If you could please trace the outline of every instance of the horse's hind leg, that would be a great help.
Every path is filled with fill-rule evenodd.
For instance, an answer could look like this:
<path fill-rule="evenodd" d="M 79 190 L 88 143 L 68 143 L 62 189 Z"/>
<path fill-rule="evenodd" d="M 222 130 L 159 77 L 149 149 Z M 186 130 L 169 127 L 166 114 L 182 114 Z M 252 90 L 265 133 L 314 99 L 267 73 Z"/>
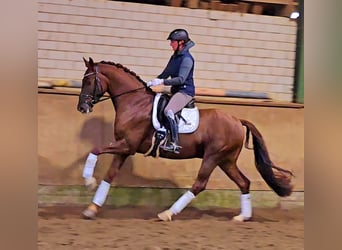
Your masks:
<path fill-rule="evenodd" d="M 192 188 L 185 193 L 168 209 L 158 214 L 159 219 L 163 220 L 164 221 L 170 221 L 172 220 L 172 216 L 180 213 L 195 197 L 196 196 L 205 189 L 208 182 L 210 176 L 212 172 L 217 165 L 213 160 L 205 160 L 203 159 L 200 170 L 199 171 L 195 182 L 192 187 Z"/>
<path fill-rule="evenodd" d="M 239 215 L 234 217 L 233 219 L 237 221 L 243 221 L 250 220 L 252 216 L 252 211 L 251 200 L 249 191 L 250 183 L 249 179 L 239 170 L 236 164 L 236 162 L 232 163 L 230 162 L 226 162 L 218 165 L 220 166 L 220 167 L 227 176 L 235 183 L 236 183 L 239 188 L 241 192 L 241 198 L 240 196 L 241 206 L 241 211 Z"/>
<path fill-rule="evenodd" d="M 89 219 L 95 219 L 96 215 L 97 214 L 99 209 L 104 203 L 107 197 L 110 187 L 110 185 L 114 178 L 118 173 L 124 162 L 127 157 L 126 155 L 114 155 L 114 157 L 111 165 L 106 174 L 104 179 L 101 182 L 93 198 L 92 202 L 88 207 L 85 211 L 84 209 L 83 214 L 84 218 Z"/>

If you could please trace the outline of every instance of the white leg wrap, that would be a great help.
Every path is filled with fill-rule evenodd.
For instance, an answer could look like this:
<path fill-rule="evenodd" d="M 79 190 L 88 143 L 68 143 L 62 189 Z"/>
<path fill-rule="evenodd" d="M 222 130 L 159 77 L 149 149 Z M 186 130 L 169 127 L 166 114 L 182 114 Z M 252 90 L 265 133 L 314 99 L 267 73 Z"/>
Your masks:
<path fill-rule="evenodd" d="M 83 171 L 83 178 L 87 179 L 93 176 L 94 170 L 97 160 L 97 155 L 90 153 L 89 154 L 86 161 Z"/>
<path fill-rule="evenodd" d="M 241 197 L 241 215 L 245 218 L 251 218 L 252 216 L 252 210 L 250 194 L 249 193 L 247 194 L 242 194 Z"/>
<path fill-rule="evenodd" d="M 169 210 L 173 213 L 171 214 L 177 214 L 181 212 L 195 197 L 195 195 L 190 191 L 188 191 L 182 195 L 171 207 Z"/>
<path fill-rule="evenodd" d="M 93 203 L 101 207 L 104 203 L 108 194 L 110 187 L 110 183 L 106 182 L 103 180 L 102 180 L 97 190 L 93 199 Z"/>

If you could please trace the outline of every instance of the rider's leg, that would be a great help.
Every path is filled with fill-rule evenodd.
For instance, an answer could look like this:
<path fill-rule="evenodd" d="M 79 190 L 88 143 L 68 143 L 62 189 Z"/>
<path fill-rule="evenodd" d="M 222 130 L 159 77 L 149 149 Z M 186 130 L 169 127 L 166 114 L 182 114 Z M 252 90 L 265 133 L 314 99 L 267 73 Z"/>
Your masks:
<path fill-rule="evenodd" d="M 171 141 L 170 146 L 173 147 L 169 149 L 173 150 L 172 149 L 177 153 L 179 153 L 178 149 L 179 149 L 178 134 L 178 125 L 175 119 L 175 117 L 173 112 L 170 108 L 170 110 L 168 110 L 166 116 L 170 126 L 171 137 Z"/>
<path fill-rule="evenodd" d="M 175 114 L 181 110 L 184 106 L 192 100 L 192 97 L 183 93 L 179 92 L 172 96 L 168 104 L 165 108 L 164 111 L 165 116 L 166 116 L 170 126 L 171 134 L 171 139 L 172 143 L 165 148 L 165 149 L 173 151 L 179 154 L 179 150 L 180 146 L 178 144 L 178 125 L 175 119 Z"/>

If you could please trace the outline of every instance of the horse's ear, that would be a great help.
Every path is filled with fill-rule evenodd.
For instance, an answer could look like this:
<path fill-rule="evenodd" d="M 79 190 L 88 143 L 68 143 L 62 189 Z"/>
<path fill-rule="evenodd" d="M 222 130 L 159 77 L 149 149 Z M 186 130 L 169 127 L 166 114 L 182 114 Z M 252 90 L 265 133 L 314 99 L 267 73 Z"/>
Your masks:
<path fill-rule="evenodd" d="M 89 61 L 87 61 L 83 56 L 83 60 L 87 68 L 93 67 L 94 66 L 94 62 L 92 58 L 90 57 L 89 56 Z"/>
<path fill-rule="evenodd" d="M 89 63 L 83 56 L 83 60 L 84 62 L 86 67 L 89 68 Z"/>

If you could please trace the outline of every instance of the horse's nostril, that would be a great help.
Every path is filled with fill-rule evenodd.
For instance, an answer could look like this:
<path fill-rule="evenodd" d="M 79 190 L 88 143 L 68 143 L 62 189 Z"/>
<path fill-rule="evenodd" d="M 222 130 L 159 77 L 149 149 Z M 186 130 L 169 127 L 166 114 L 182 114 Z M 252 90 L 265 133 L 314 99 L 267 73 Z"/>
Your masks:
<path fill-rule="evenodd" d="M 78 111 L 83 112 L 84 111 L 84 107 L 82 106 L 78 106 L 78 109 L 77 107 Z"/>
<path fill-rule="evenodd" d="M 78 106 L 78 111 L 80 111 L 82 113 L 88 113 L 92 111 L 91 107 L 87 104 L 85 103 L 82 104 Z"/>
<path fill-rule="evenodd" d="M 78 105 L 77 110 L 83 113 L 84 111 L 84 106 L 82 105 Z"/>

